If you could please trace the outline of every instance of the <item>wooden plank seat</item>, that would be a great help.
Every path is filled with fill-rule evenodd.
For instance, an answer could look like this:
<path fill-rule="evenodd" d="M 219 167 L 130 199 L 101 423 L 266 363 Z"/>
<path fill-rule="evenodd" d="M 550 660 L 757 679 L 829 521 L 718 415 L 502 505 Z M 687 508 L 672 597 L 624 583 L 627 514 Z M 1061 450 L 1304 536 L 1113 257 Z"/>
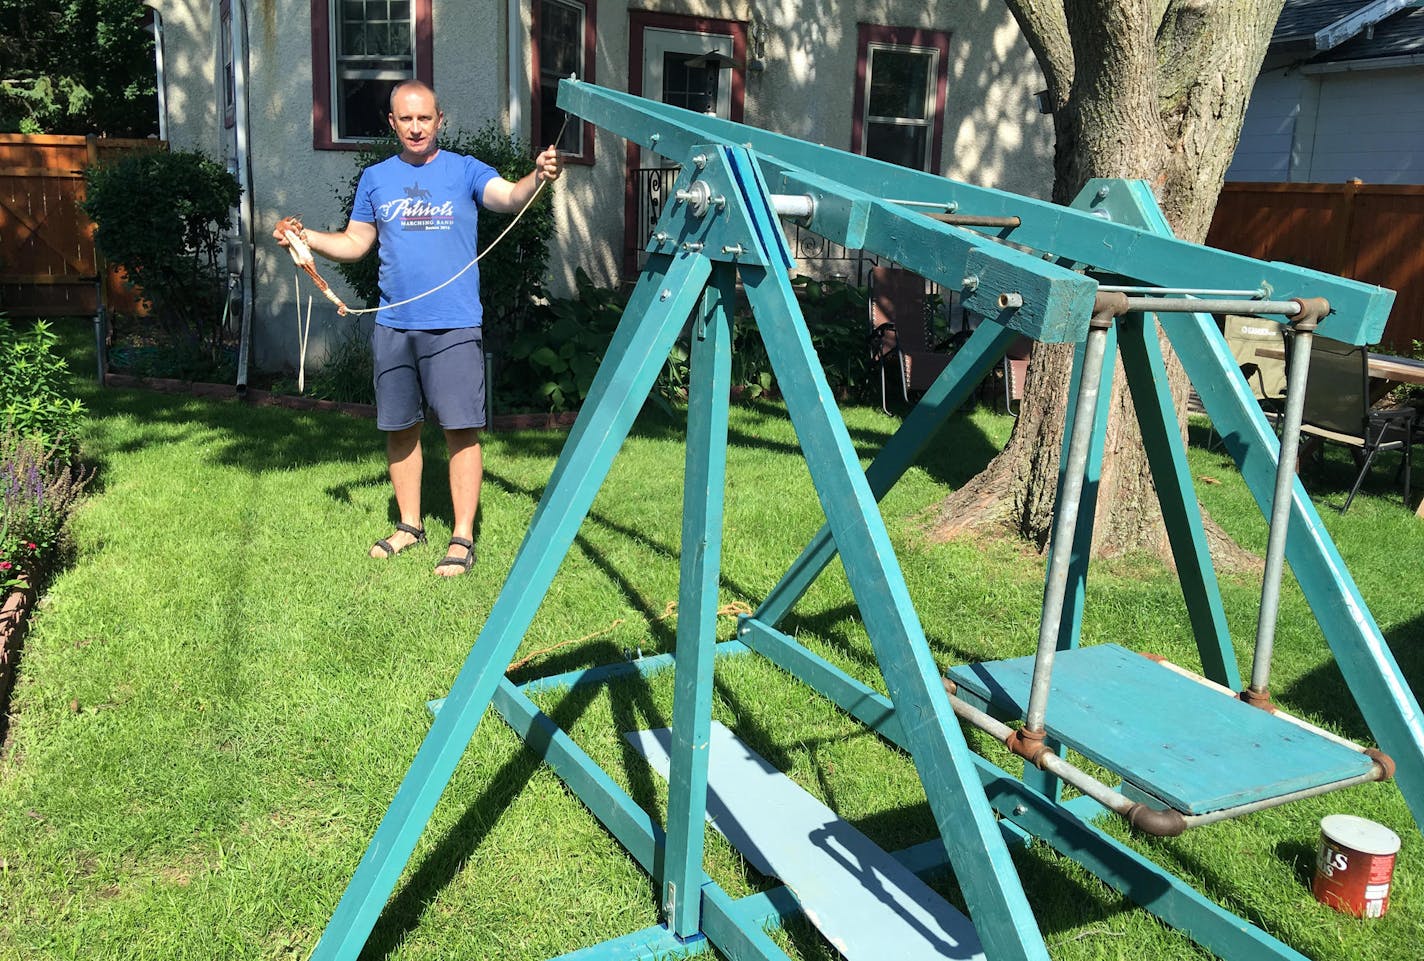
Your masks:
<path fill-rule="evenodd" d="M 1205 685 L 1116 644 L 1106 643 L 1057 652 L 1047 706 L 1045 729 L 1053 737 L 1122 778 L 1124 782 L 1186 815 L 1199 815 L 1272 799 L 1370 774 L 1373 762 L 1368 755 Z M 966 700 L 980 700 L 991 712 L 1023 718 L 1035 659 L 1030 657 L 957 666 L 948 673 Z"/>

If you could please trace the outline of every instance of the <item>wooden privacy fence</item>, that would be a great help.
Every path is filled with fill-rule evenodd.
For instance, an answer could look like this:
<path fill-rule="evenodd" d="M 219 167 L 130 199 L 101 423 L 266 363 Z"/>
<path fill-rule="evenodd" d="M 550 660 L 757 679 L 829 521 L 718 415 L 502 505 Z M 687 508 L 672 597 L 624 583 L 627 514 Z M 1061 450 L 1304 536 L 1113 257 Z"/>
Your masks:
<path fill-rule="evenodd" d="M 1412 340 L 1424 340 L 1424 185 L 1379 185 L 1354 182 L 1342 184 L 1286 183 L 1227 183 L 1223 188 L 1206 242 L 1212 246 L 1261 259 L 1287 262 L 1390 288 L 1398 294 L 1381 342 L 1403 352 L 1409 350 Z M 1275 295 L 1290 296 L 1290 291 L 1276 291 Z"/>
<path fill-rule="evenodd" d="M 84 168 L 125 151 L 166 149 L 164 141 L 76 136 L 0 134 L 0 312 L 15 316 L 91 315 L 96 311 L 97 277 L 102 265 L 93 242 L 94 226 L 79 205 L 85 198 Z M 138 308 L 132 292 L 125 287 L 120 273 L 105 269 L 107 308 L 132 313 Z"/>

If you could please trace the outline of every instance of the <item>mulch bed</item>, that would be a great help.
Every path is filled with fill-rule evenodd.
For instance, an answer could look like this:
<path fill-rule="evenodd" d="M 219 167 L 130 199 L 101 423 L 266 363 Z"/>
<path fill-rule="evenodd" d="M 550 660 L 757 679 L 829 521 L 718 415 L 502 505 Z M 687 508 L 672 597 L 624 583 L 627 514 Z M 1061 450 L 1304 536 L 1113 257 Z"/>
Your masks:
<path fill-rule="evenodd" d="M 0 744 L 4 744 L 9 726 L 9 701 L 30 612 L 34 602 L 33 592 L 25 589 L 14 589 L 7 594 L 0 609 Z"/>

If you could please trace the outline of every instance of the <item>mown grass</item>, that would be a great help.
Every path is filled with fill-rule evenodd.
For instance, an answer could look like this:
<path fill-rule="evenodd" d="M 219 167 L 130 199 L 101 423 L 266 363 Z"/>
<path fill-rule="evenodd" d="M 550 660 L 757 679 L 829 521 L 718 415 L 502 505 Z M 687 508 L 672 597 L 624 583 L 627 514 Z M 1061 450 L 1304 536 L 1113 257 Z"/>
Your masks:
<path fill-rule="evenodd" d="M 92 413 L 85 448 L 100 466 L 100 489 L 76 518 L 79 562 L 51 585 L 25 647 L 0 785 L 0 959 L 303 959 L 311 950 L 430 723 L 425 701 L 445 693 L 503 583 L 564 436 L 529 432 L 489 436 L 477 568 L 448 582 L 430 573 L 450 526 L 441 471 L 425 478 L 432 546 L 376 563 L 363 551 L 394 519 L 378 434 L 369 422 L 341 417 L 81 386 Z M 482 722 L 372 939 L 365 957 L 543 959 L 657 922 L 653 884 L 563 786 L 495 717 Z M 1424 844 L 1395 785 L 1370 785 L 1161 841 L 1120 837 L 1312 959 L 1417 958 L 1424 919 Z M 680 425 L 649 416 L 638 424 L 516 657 L 536 655 L 521 679 L 671 649 L 675 637 L 682 452 Z M 1035 642 L 1044 561 L 1006 542 L 927 544 L 918 527 L 919 512 L 972 475 L 1007 438 L 1009 418 L 980 411 L 959 418 L 882 505 L 903 568 L 940 664 L 1029 654 Z M 748 656 L 719 663 L 714 715 L 789 775 L 890 850 L 933 837 L 933 822 L 910 761 L 769 664 Z M 785 411 L 764 404 L 733 409 L 722 601 L 756 605 L 822 520 Z M 1423 524 L 1391 499 L 1386 469 L 1343 518 L 1335 513 L 1342 463 L 1311 477 L 1323 518 L 1412 685 L 1424 680 Z M 1014 855 L 1054 959 L 1190 959 L 1206 953 L 1041 845 Z M 543 695 L 538 702 L 645 807 L 661 818 L 667 789 L 623 743 L 622 731 L 670 723 L 672 684 L 669 676 Z M 1358 922 L 1315 903 L 1308 888 L 1320 816 L 1341 810 L 1389 824 L 1404 838 L 1388 917 Z M 1196 664 L 1182 600 L 1171 575 L 1149 563 L 1128 560 L 1095 568 L 1083 634 Z M 1297 586 L 1287 578 L 1272 691 L 1287 708 L 1350 737 L 1369 739 Z M 790 624 L 806 643 L 853 674 L 881 686 L 845 578 L 833 567 L 799 606 Z M 1193 447 L 1199 493 L 1212 514 L 1247 548 L 1263 550 L 1266 529 L 1224 456 Z M 708 870 L 735 896 L 768 887 L 718 835 L 708 833 Z M 1242 576 L 1223 583 L 1231 626 L 1244 653 L 1253 638 L 1260 583 Z M 868 458 L 897 424 L 871 408 L 845 411 L 859 451 Z M 776 935 L 794 959 L 835 957 L 804 924 Z M 91 370 L 77 324 L 72 369 Z M 951 877 L 932 882 L 957 900 Z"/>

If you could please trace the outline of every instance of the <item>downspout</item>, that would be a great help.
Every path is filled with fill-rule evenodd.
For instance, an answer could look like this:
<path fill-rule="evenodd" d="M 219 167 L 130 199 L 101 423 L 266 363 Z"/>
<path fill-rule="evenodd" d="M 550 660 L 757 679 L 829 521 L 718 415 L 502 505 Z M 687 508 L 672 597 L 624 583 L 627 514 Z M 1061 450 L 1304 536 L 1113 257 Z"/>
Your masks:
<path fill-rule="evenodd" d="M 242 296 L 236 388 L 239 397 L 246 394 L 254 298 L 254 259 L 255 251 L 253 187 L 250 147 L 250 123 L 248 74 L 247 13 L 245 0 L 234 0 L 230 28 L 232 33 L 235 112 L 234 125 L 240 184 L 238 237 L 241 247 Z"/>
<path fill-rule="evenodd" d="M 507 0 L 507 75 L 509 132 L 511 137 L 518 138 L 525 135 L 524 126 L 523 98 L 519 78 L 523 60 L 524 39 L 521 28 L 521 0 Z"/>
<path fill-rule="evenodd" d="M 165 73 L 163 20 L 161 12 L 156 8 L 150 7 L 152 18 L 151 28 L 155 45 L 155 59 L 158 124 L 158 140 L 163 141 L 168 140 L 166 93 L 166 78 Z"/>

